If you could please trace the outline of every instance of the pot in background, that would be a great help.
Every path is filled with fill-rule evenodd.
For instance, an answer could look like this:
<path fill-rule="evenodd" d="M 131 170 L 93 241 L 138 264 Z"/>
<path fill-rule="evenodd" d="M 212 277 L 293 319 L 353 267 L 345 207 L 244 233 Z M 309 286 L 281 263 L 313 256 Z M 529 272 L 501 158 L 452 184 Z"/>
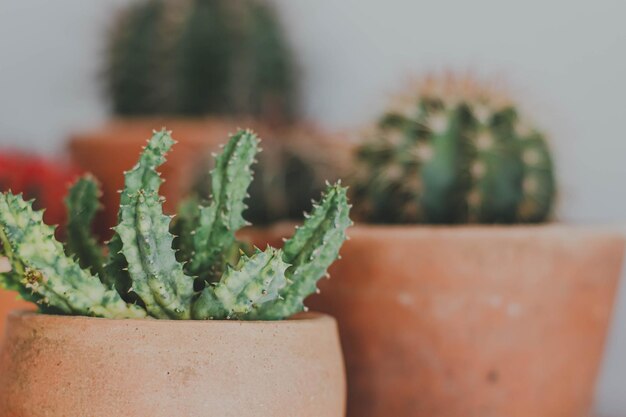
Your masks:
<path fill-rule="evenodd" d="M 306 302 L 311 308 L 331 314 L 338 318 L 348 375 L 348 416 L 353 417 L 526 417 L 530 416 L 585 417 L 589 414 L 622 264 L 624 241 L 620 234 L 594 229 L 550 225 L 542 226 L 423 227 L 419 226 L 357 226 L 349 229 L 350 240 L 341 248 L 342 259 L 331 267 L 332 279 L 320 282 L 321 293 Z M 252 230 L 247 233 L 259 246 L 267 241 L 276 242 L 292 232 L 292 225 L 280 225 L 268 230 Z"/>
<path fill-rule="evenodd" d="M 275 417 L 343 417 L 345 410 L 345 376 L 336 324 L 332 318 L 322 314 L 310 313 L 285 321 L 258 322 L 214 321 L 118 320 L 42 315 L 33 313 L 17 312 L 9 316 L 6 340 L 0 355 L 0 417 L 86 417 L 138 416 L 169 417 L 174 416 L 197 417 L 215 416 L 246 417 L 270 416 Z"/>

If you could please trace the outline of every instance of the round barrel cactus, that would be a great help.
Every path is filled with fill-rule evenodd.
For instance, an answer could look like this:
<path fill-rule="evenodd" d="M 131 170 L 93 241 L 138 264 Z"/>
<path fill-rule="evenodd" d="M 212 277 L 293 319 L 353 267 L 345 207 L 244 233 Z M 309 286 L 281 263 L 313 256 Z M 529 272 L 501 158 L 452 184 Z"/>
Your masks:
<path fill-rule="evenodd" d="M 431 79 L 423 83 L 417 96 L 404 98 L 381 118 L 368 140 L 358 149 L 357 158 L 359 168 L 353 190 L 355 208 L 362 220 L 378 223 L 421 223 L 444 224 L 473 223 L 529 223 L 545 221 L 550 215 L 555 197 L 555 183 L 553 163 L 544 135 L 521 118 L 518 110 L 512 102 L 469 79 L 448 77 L 444 79 Z"/>
<path fill-rule="evenodd" d="M 112 28 L 108 44 L 108 57 L 105 70 L 106 87 L 111 98 L 114 112 L 119 115 L 188 115 L 193 116 L 210 114 L 251 115 L 274 119 L 288 119 L 293 115 L 295 78 L 293 60 L 275 13 L 268 5 L 256 0 L 143 0 L 122 11 Z"/>

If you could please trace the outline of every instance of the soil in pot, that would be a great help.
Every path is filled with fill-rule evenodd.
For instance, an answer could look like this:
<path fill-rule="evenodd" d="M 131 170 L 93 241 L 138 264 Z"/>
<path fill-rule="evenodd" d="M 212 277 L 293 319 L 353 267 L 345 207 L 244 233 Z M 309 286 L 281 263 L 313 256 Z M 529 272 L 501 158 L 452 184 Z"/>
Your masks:
<path fill-rule="evenodd" d="M 232 417 L 343 417 L 345 410 L 345 384 L 344 369 L 335 321 L 328 316 L 315 313 L 306 314 L 291 320 L 267 322 L 132 320 L 114 320 L 77 317 L 51 316 L 19 312 L 9 316 L 6 341 L 0 355 L 0 417 L 97 417 L 130 416 L 170 417 L 174 416 L 197 417 L 215 416 Z"/>
<path fill-rule="evenodd" d="M 331 279 L 320 282 L 321 294 L 311 298 L 308 304 L 315 309 L 333 314 L 338 320 L 347 364 L 349 392 L 348 413 L 349 417 L 482 417 L 489 416 L 526 417 L 530 416 L 585 417 L 589 412 L 623 258 L 624 242 L 620 235 L 605 231 L 563 226 L 462 227 L 455 228 L 358 226 L 349 230 L 350 239 L 342 249 L 342 259 L 331 268 Z M 291 230 L 291 225 L 281 225 L 267 232 L 254 231 L 255 242 L 276 241 Z"/>

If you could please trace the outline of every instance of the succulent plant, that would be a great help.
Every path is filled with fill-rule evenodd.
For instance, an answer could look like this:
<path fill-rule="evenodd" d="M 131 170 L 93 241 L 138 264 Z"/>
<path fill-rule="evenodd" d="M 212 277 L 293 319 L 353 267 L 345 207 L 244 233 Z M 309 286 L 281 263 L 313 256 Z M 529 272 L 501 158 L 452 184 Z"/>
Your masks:
<path fill-rule="evenodd" d="M 293 116 L 295 93 L 295 74 L 292 56 L 275 13 L 270 6 L 258 0 L 144 0 L 131 6 L 120 14 L 111 32 L 105 74 L 106 89 L 112 99 L 114 113 L 122 115 L 180 114 L 184 115 L 227 114 L 260 116 L 274 120 Z"/>
<path fill-rule="evenodd" d="M 158 193 L 162 180 L 156 170 L 165 160 L 165 155 L 174 142 L 169 131 L 154 132 L 135 167 L 126 172 L 115 234 L 109 242 L 107 257 L 90 233 L 91 223 L 98 208 L 99 186 L 91 176 L 84 176 L 73 185 L 66 201 L 69 215 L 68 241 L 65 247 L 53 237 L 54 228 L 43 223 L 42 212 L 33 209 L 32 204 L 9 192 L 0 195 L 0 253 L 9 259 L 12 270 L 0 275 L 0 287 L 19 291 L 23 298 L 38 303 L 44 312 L 112 318 L 206 319 L 273 320 L 286 318 L 304 309 L 304 299 L 316 289 L 316 284 L 336 258 L 350 223 L 346 189 L 338 184 L 330 185 L 312 212 L 282 249 L 254 249 L 251 254 L 244 254 L 234 234 L 237 230 L 248 223 L 242 217 L 247 188 L 252 180 L 251 166 L 258 150 L 258 138 L 250 130 L 242 130 L 233 135 L 217 159 L 212 175 L 213 198 L 208 204 L 195 203 L 183 208 L 174 228 L 171 223 L 172 217 L 162 213 L 162 199 Z M 178 230 L 181 234 L 175 238 L 169 229 Z"/>
<path fill-rule="evenodd" d="M 555 183 L 552 159 L 544 135 L 521 118 L 514 104 L 481 86 L 471 79 L 449 77 L 444 79 L 431 79 L 426 82 L 417 96 L 407 97 L 382 117 L 368 141 L 361 146 L 357 152 L 358 172 L 356 176 L 353 194 L 357 216 L 364 220 L 381 223 L 432 223 L 436 224 L 542 222 L 550 215 L 555 195 Z"/>

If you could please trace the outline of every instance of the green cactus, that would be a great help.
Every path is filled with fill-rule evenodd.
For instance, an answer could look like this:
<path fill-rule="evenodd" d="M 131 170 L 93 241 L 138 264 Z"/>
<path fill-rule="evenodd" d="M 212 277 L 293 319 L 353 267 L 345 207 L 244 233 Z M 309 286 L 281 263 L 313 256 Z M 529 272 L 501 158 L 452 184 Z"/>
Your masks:
<path fill-rule="evenodd" d="M 66 230 L 67 235 L 66 252 L 70 255 L 75 255 L 81 267 L 89 270 L 101 278 L 105 276 L 104 267 L 104 254 L 96 238 L 92 235 L 91 228 L 95 215 L 101 208 L 99 201 L 101 194 L 98 183 L 92 175 L 86 175 L 78 180 L 70 189 L 65 201 L 68 213 L 68 220 Z"/>
<path fill-rule="evenodd" d="M 353 192 L 357 215 L 368 221 L 382 223 L 432 223 L 437 224 L 543 222 L 550 215 L 555 195 L 555 183 L 552 159 L 544 135 L 521 120 L 514 105 L 465 79 L 432 80 L 417 97 L 408 98 L 401 107 L 389 111 L 382 117 L 369 142 L 361 146 L 357 153 L 359 168 Z"/>
<path fill-rule="evenodd" d="M 304 299 L 310 294 L 317 291 L 316 285 L 318 280 L 327 274 L 327 269 L 336 258 L 341 245 L 346 238 L 345 231 L 352 223 L 348 216 L 350 207 L 347 202 L 346 189 L 341 187 L 339 182 L 336 186 L 329 186 L 320 203 L 314 203 L 312 213 L 307 218 L 304 224 L 296 229 L 294 236 L 285 242 L 283 259 L 290 265 L 287 271 L 287 278 L 291 284 L 281 289 L 280 294 L 282 302 L 262 306 L 259 310 L 251 313 L 251 316 L 276 319 L 304 310 Z"/>
<path fill-rule="evenodd" d="M 194 319 L 222 319 L 226 318 L 245 319 L 260 308 L 279 298 L 279 291 L 287 285 L 287 280 L 284 273 L 289 266 L 283 259 L 282 252 L 273 248 L 269 248 L 264 252 L 259 251 L 250 257 L 242 256 L 236 268 L 227 267 L 219 283 L 205 287 L 200 296 L 194 305 Z"/>
<path fill-rule="evenodd" d="M 221 154 L 217 156 L 215 168 L 211 171 L 212 187 L 212 204 L 200 208 L 197 227 L 193 234 L 191 259 L 186 268 L 188 272 L 202 280 L 211 282 L 220 276 L 225 265 L 225 255 L 230 247 L 235 243 L 235 232 L 247 223 L 241 215 L 245 208 L 244 199 L 247 195 L 247 190 L 252 180 L 251 166 L 258 151 L 258 140 L 255 134 L 248 130 L 239 132 L 233 135 Z"/>
<path fill-rule="evenodd" d="M 190 317 L 190 302 L 193 295 L 193 283 L 183 272 L 182 265 L 178 263 L 172 245 L 173 237 L 169 232 L 170 217 L 163 214 L 158 191 L 162 181 L 155 169 L 165 161 L 164 155 L 175 142 L 167 131 L 156 132 L 144 150 L 137 165 L 125 173 L 125 187 L 122 193 L 119 213 L 120 223 L 115 227 L 115 231 L 122 241 L 122 253 L 128 262 L 128 271 L 131 279 L 132 291 L 140 297 L 149 313 L 157 318 L 168 318 L 185 319 Z"/>
<path fill-rule="evenodd" d="M 51 306 L 65 314 L 83 315 L 116 318 L 140 318 L 146 315 L 144 310 L 136 306 L 125 303 L 116 291 L 110 289 L 101 283 L 99 279 L 80 267 L 72 258 L 65 255 L 63 247 L 54 237 L 54 229 L 44 224 L 41 211 L 33 211 L 32 202 L 25 202 L 22 198 L 9 192 L 0 195 L 0 237 L 3 247 L 3 252 L 8 258 L 14 271 L 12 288 L 18 287 L 23 297 L 27 299 L 35 299 L 39 303 Z"/>
<path fill-rule="evenodd" d="M 145 0 L 132 6 L 121 14 L 111 32 L 108 48 L 108 62 L 105 71 L 106 87 L 112 99 L 114 113 L 121 115 L 178 114 L 195 116 L 209 114 L 253 115 L 274 119 L 290 119 L 294 112 L 295 90 L 295 73 L 291 55 L 276 17 L 270 6 L 257 0 Z"/>
<path fill-rule="evenodd" d="M 242 130 L 233 135 L 221 154 L 217 156 L 212 183 L 214 194 L 211 202 L 206 205 L 190 199 L 175 224 L 162 211 L 162 200 L 158 194 L 162 180 L 156 170 L 165 160 L 165 154 L 175 142 L 167 130 L 154 133 L 134 167 L 126 173 L 115 234 L 108 245 L 109 255 L 103 264 L 102 251 L 90 233 L 91 222 L 98 207 L 98 186 L 90 177 L 81 178 L 71 189 L 67 201 L 69 217 L 67 255 L 53 234 L 54 229 L 42 222 L 42 212 L 33 210 L 32 203 L 10 193 L 0 194 L 0 253 L 10 259 L 11 271 L 0 274 L 0 287 L 19 291 L 23 298 L 38 303 L 43 312 L 112 318 L 203 319 L 273 320 L 286 318 L 304 309 L 303 299 L 316 290 L 316 284 L 337 257 L 349 223 L 346 189 L 339 185 L 329 186 L 325 196 L 282 250 L 269 247 L 264 251 L 257 250 L 249 257 L 238 250 L 244 245 L 235 239 L 235 231 L 247 223 L 242 216 L 246 191 L 252 179 L 251 166 L 258 149 L 258 140 L 254 132 Z M 170 233 L 171 229 L 181 234 L 176 238 Z"/>

